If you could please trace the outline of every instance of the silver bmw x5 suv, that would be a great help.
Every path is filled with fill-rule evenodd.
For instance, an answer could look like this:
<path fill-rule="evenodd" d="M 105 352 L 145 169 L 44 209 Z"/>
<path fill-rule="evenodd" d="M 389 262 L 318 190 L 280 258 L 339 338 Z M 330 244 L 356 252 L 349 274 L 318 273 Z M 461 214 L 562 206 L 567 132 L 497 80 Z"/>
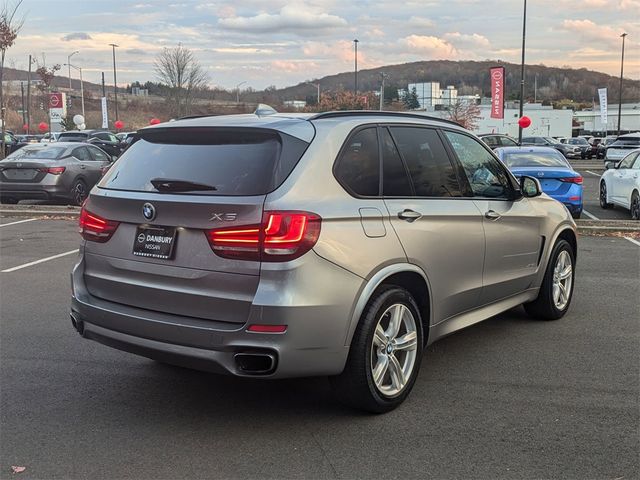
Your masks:
<path fill-rule="evenodd" d="M 564 206 L 543 194 L 536 178 L 514 178 L 484 143 L 456 124 L 419 115 L 375 112 L 335 112 L 310 115 L 238 115 L 186 119 L 139 130 L 139 137 L 91 192 L 81 212 L 80 231 L 83 238 L 79 259 L 72 272 L 72 323 L 82 337 L 163 362 L 232 375 L 271 378 L 328 375 L 341 401 L 372 412 L 384 412 L 396 407 L 407 397 L 417 377 L 425 347 L 444 336 L 522 304 L 532 316 L 546 321 L 563 317 L 571 302 L 577 246 L 575 224 Z"/>

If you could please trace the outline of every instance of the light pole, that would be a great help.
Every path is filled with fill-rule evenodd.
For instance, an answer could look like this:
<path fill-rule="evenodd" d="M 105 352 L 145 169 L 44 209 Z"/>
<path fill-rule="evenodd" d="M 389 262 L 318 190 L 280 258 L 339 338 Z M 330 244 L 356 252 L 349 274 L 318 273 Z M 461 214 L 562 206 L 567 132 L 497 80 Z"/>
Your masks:
<path fill-rule="evenodd" d="M 119 119 L 118 114 L 117 88 L 117 83 L 116 64 L 116 60 L 115 49 L 119 46 L 116 44 L 111 43 L 113 44 L 108 44 L 113 47 L 112 48 L 113 54 L 113 65 L 114 87 L 114 93 L 115 113 L 115 117 L 114 121 L 117 121 Z"/>
<path fill-rule="evenodd" d="M 622 102 L 623 80 L 624 54 L 625 44 L 625 38 L 627 35 L 627 33 L 624 33 L 619 36 L 622 38 L 622 44 L 621 67 L 620 81 L 619 92 L 618 116 L 618 137 L 621 133 L 621 108 Z"/>
<path fill-rule="evenodd" d="M 380 94 L 380 106 L 379 110 L 381 111 L 383 110 L 384 102 L 384 96 L 385 80 L 388 76 L 386 73 L 382 72 L 380 73 L 382 80 Z"/>
<path fill-rule="evenodd" d="M 355 39 L 353 41 L 355 50 L 354 61 L 354 70 L 355 74 L 354 83 L 354 91 L 357 96 L 358 90 L 358 68 L 357 64 L 358 58 L 358 46 L 359 40 Z"/>
<path fill-rule="evenodd" d="M 68 63 L 67 61 L 68 69 L 69 89 L 70 94 L 72 90 L 71 70 L 71 57 L 79 53 L 79 51 L 75 51 L 69 55 L 68 56 Z"/>
<path fill-rule="evenodd" d="M 524 97 L 524 91 L 525 81 L 524 77 L 525 73 L 525 52 L 526 30 L 526 12 L 527 2 L 528 1 L 524 0 L 523 24 L 522 43 L 521 77 L 520 92 L 519 116 L 521 119 L 523 115 Z M 522 137 L 523 129 L 519 124 L 519 144 L 523 143 L 522 142 Z"/>
<path fill-rule="evenodd" d="M 244 81 L 236 85 L 236 103 L 239 103 L 240 87 L 248 82 Z"/>
<path fill-rule="evenodd" d="M 321 103 L 320 102 L 320 85 L 319 83 L 305 82 L 308 84 L 317 88 L 317 104 Z"/>
<path fill-rule="evenodd" d="M 69 68 L 73 68 L 79 71 L 80 79 L 81 101 L 81 105 L 82 115 L 84 118 L 85 114 L 85 109 L 84 96 L 83 85 L 82 68 L 71 64 L 67 64 Z"/>

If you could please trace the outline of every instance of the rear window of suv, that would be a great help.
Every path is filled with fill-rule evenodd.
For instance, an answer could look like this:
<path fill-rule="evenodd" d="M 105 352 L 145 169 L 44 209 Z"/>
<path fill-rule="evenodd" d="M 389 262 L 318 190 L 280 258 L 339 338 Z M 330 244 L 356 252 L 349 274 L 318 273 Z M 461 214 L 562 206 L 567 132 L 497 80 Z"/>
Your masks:
<path fill-rule="evenodd" d="M 306 142 L 291 136 L 271 130 L 243 128 L 186 128 L 174 127 L 166 129 L 156 129 L 146 132 L 140 132 L 141 138 L 130 146 L 99 183 L 99 188 L 115 190 L 146 192 L 158 192 L 151 181 L 158 179 L 209 185 L 216 189 L 200 191 L 184 191 L 178 193 L 193 195 L 249 196 L 269 193 L 281 185 L 294 168 L 308 146 Z"/>

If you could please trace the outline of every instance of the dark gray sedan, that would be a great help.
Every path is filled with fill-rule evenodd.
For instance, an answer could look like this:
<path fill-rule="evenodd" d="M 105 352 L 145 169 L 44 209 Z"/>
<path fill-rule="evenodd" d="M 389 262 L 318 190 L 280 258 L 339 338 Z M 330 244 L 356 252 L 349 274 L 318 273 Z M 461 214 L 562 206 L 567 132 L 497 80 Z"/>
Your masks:
<path fill-rule="evenodd" d="M 98 147 L 89 144 L 73 142 L 59 142 L 55 143 L 31 144 L 13 153 L 0 162 L 0 203 L 16 204 L 19 200 L 51 200 L 69 202 L 75 205 L 81 205 L 91 188 L 95 185 L 112 163 L 111 157 Z"/>

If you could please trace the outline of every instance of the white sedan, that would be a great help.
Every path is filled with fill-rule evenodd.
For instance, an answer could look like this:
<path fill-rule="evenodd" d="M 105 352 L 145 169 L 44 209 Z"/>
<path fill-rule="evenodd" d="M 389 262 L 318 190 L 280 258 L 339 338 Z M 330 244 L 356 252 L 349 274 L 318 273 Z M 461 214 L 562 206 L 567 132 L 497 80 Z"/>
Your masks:
<path fill-rule="evenodd" d="M 607 163 L 607 169 L 600 178 L 600 206 L 604 209 L 610 208 L 615 205 L 630 210 L 631 218 L 635 220 L 640 220 L 640 149 L 636 149 L 631 152 L 622 159 L 616 166 L 611 169 Z"/>

